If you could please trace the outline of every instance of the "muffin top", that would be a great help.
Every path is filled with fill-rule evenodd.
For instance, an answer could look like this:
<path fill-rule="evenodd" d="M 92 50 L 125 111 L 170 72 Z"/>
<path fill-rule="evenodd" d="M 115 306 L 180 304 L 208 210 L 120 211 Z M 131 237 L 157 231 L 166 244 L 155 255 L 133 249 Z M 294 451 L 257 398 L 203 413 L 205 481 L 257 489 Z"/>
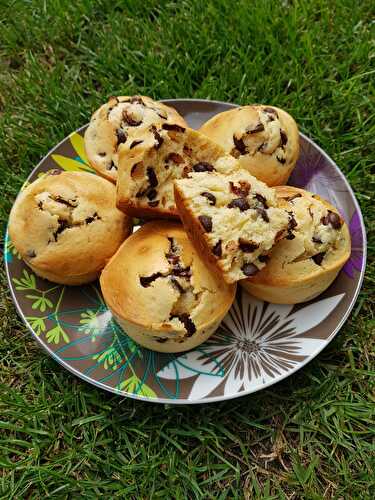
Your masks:
<path fill-rule="evenodd" d="M 117 180 L 118 158 L 118 150 L 121 144 L 133 145 L 141 143 L 151 134 L 150 127 L 165 123 L 172 123 L 186 127 L 186 122 L 175 109 L 153 100 L 145 96 L 119 96 L 109 98 L 108 102 L 102 105 L 93 115 L 85 135 L 85 147 L 88 158 L 93 167 L 102 175 L 113 182 Z"/>
<path fill-rule="evenodd" d="M 286 238 L 278 242 L 270 254 L 268 265 L 253 279 L 253 283 L 261 283 L 265 278 L 268 284 L 296 281 L 301 281 L 306 277 L 342 266 L 350 255 L 350 234 L 346 224 L 336 209 L 325 200 L 316 195 L 304 190 L 289 186 L 275 187 L 278 198 L 288 203 L 288 210 L 289 221 Z"/>
<path fill-rule="evenodd" d="M 242 168 L 248 169 L 250 173 L 270 186 L 285 184 L 295 164 L 299 154 L 299 137 L 297 125 L 292 117 L 284 111 L 275 107 L 258 105 L 245 106 L 221 113 L 213 117 L 201 127 L 200 131 L 220 144 L 228 152 L 238 159 Z"/>
<path fill-rule="evenodd" d="M 123 240 L 131 232 L 131 220 L 115 207 L 115 187 L 109 182 L 95 175 L 82 172 L 64 172 L 55 170 L 30 184 L 17 198 L 10 214 L 9 229 L 11 239 L 24 260 L 39 269 L 52 269 L 57 275 L 60 271 L 69 274 L 83 274 L 103 267 L 105 259 L 111 257 Z"/>
<path fill-rule="evenodd" d="M 107 304 L 119 317 L 154 331 L 156 336 L 162 332 L 168 336 L 169 331 L 183 339 L 190 336 L 214 322 L 228 309 L 234 298 L 235 287 L 226 284 L 206 267 L 193 248 L 185 232 L 180 224 L 164 221 L 154 221 L 144 225 L 123 244 L 107 265 L 100 278 L 103 295 Z"/>

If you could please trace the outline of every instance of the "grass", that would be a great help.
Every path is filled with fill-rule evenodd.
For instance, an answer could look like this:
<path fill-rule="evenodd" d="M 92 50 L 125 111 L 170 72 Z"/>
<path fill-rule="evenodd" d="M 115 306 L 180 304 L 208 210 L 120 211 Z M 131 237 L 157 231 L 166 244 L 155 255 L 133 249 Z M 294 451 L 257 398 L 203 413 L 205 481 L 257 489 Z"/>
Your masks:
<path fill-rule="evenodd" d="M 368 231 L 369 260 L 363 289 L 352 315 L 334 341 L 303 370 L 271 388 L 243 399 L 197 407 L 164 407 L 111 396 L 73 377 L 40 351 L 17 316 L 1 270 L 0 343 L 0 498 L 152 498 L 308 498 L 375 498 L 374 402 L 374 241 L 373 174 L 375 133 L 374 88 L 373 1 L 296 1 L 150 1 L 8 1 L 0 0 L 0 144 L 1 222 L 5 228 L 9 210 L 22 182 L 41 157 L 55 144 L 89 119 L 91 112 L 111 94 L 144 93 L 158 98 L 181 97 L 209 98 L 243 103 L 260 102 L 286 107 L 294 115 L 303 131 L 319 143 L 343 169 L 360 202 Z"/>

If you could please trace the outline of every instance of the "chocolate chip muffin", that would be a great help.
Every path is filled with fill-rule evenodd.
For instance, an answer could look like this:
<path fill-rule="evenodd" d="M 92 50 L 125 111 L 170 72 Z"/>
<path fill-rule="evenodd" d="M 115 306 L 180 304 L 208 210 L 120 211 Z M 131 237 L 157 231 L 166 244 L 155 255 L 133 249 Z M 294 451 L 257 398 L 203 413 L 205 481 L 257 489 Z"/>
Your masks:
<path fill-rule="evenodd" d="M 36 180 L 20 193 L 14 204 L 10 214 L 9 225 L 10 238 L 25 262 L 37 275 L 57 283 L 71 285 L 78 285 L 95 280 L 107 261 L 116 251 L 122 242 L 131 233 L 131 220 L 115 207 L 115 188 L 113 184 L 98 176 L 80 172 L 64 172 L 57 170 Z"/>
<path fill-rule="evenodd" d="M 189 350 L 204 342 L 216 329 L 232 304 L 234 299 L 236 286 L 226 284 L 216 275 L 209 270 L 194 250 L 182 226 L 177 223 L 165 221 L 154 221 L 146 224 L 127 239 L 103 270 L 100 280 L 103 296 L 106 303 L 125 332 L 137 342 L 150 349 L 162 352 L 176 352 Z"/>
<path fill-rule="evenodd" d="M 286 210 L 280 207 L 275 191 L 256 179 L 243 169 L 228 175 L 213 173 L 191 174 L 190 178 L 175 181 L 175 197 L 177 208 L 185 228 L 200 254 L 207 262 L 213 264 L 222 274 L 227 283 L 232 283 L 249 276 L 254 276 L 266 263 L 268 254 L 274 244 L 286 234 L 289 219 Z"/>
<path fill-rule="evenodd" d="M 145 96 L 121 96 L 112 97 L 94 113 L 85 134 L 85 147 L 88 159 L 93 168 L 101 175 L 111 181 L 116 183 L 118 164 L 118 150 L 120 145 L 125 143 L 132 145 L 142 143 L 147 136 L 151 125 L 157 126 L 163 123 L 186 126 L 186 122 L 175 109 L 153 100 Z"/>
<path fill-rule="evenodd" d="M 144 141 L 140 144 L 124 144 L 120 150 L 119 169 L 117 187 L 117 206 L 129 215 L 141 217 L 169 217 L 178 218 L 174 199 L 173 184 L 175 179 L 186 177 L 192 172 L 229 172 L 239 167 L 237 160 L 226 154 L 222 148 L 202 134 L 191 129 L 176 125 L 164 124 L 159 128 L 151 127 L 152 138 Z"/>
<path fill-rule="evenodd" d="M 350 234 L 347 226 L 335 208 L 326 201 L 317 196 L 298 188 L 287 186 L 275 187 L 278 198 L 288 203 L 288 209 L 289 221 L 286 238 L 276 244 L 270 254 L 267 266 L 258 273 L 253 279 L 241 281 L 241 285 L 254 296 L 269 302 L 285 304 L 293 304 L 307 301 L 314 298 L 328 288 L 350 256 L 351 250 Z"/>
<path fill-rule="evenodd" d="M 270 186 L 274 186 L 286 184 L 299 156 L 299 135 L 297 126 L 293 118 L 286 112 L 276 107 L 257 105 L 241 107 L 218 114 L 205 123 L 200 129 L 200 131 L 219 144 L 229 153 L 239 160 L 241 167 L 247 170 L 258 179 Z"/>

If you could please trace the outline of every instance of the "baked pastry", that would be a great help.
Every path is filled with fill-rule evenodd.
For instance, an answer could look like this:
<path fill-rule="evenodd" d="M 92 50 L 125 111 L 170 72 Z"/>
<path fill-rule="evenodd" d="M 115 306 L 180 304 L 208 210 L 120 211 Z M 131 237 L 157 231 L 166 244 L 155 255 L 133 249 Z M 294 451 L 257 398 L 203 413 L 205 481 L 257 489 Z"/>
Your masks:
<path fill-rule="evenodd" d="M 267 266 L 251 279 L 240 282 L 243 287 L 254 296 L 269 302 L 285 304 L 293 304 L 307 301 L 314 298 L 328 288 L 350 256 L 351 250 L 350 234 L 347 226 L 335 208 L 326 201 L 319 197 L 301 189 L 289 186 L 275 187 L 279 198 L 288 202 L 289 206 L 289 217 L 288 236 L 276 244 L 270 254 Z"/>
<path fill-rule="evenodd" d="M 276 107 L 257 105 L 240 107 L 218 114 L 209 120 L 201 127 L 200 131 L 219 144 L 228 152 L 238 159 L 242 168 L 246 169 L 258 179 L 270 186 L 274 186 L 286 184 L 299 156 L 299 135 L 297 126 L 293 118 L 286 112 Z"/>
<path fill-rule="evenodd" d="M 153 221 L 144 225 L 129 238 L 112 258 L 103 271 L 100 280 L 103 296 L 107 305 L 124 331 L 138 343 L 150 349 L 163 352 L 176 352 L 189 350 L 204 342 L 214 332 L 234 301 L 236 286 L 223 283 L 221 279 L 208 269 L 193 248 L 182 226 L 178 223 L 166 221 Z"/>
<path fill-rule="evenodd" d="M 178 217 L 174 200 L 173 183 L 175 179 L 188 176 L 190 172 L 209 172 L 214 171 L 229 172 L 239 167 L 238 162 L 232 157 L 226 154 L 222 148 L 202 134 L 192 129 L 170 124 L 164 124 L 158 129 L 151 127 L 152 137 L 133 147 L 132 144 L 125 144 L 120 148 L 120 153 L 117 189 L 117 207 L 131 215 L 141 217 L 145 216 L 162 217 Z"/>
<path fill-rule="evenodd" d="M 78 285 L 92 281 L 96 278 L 108 259 L 114 254 L 122 242 L 131 233 L 131 220 L 115 207 L 115 188 L 113 184 L 96 175 L 80 172 L 65 172 L 55 170 L 30 184 L 17 198 L 10 213 L 9 226 L 10 238 L 25 262 L 37 275 L 57 283 L 71 285 Z"/>
<path fill-rule="evenodd" d="M 110 98 L 108 102 L 101 106 L 93 115 L 84 136 L 86 153 L 91 165 L 98 173 L 112 182 L 116 182 L 118 163 L 118 149 L 120 145 L 125 143 L 132 144 L 143 141 L 148 134 L 151 125 L 157 126 L 162 123 L 168 123 L 186 126 L 186 122 L 175 109 L 145 96 L 119 96 Z"/>
<path fill-rule="evenodd" d="M 175 201 L 184 226 L 201 256 L 221 271 L 226 282 L 231 283 L 255 274 L 265 265 L 268 253 L 277 240 L 284 236 L 288 223 L 288 214 L 279 204 L 274 189 L 268 187 L 244 170 L 238 170 L 229 175 L 214 173 L 191 174 L 190 178 L 175 181 Z"/>

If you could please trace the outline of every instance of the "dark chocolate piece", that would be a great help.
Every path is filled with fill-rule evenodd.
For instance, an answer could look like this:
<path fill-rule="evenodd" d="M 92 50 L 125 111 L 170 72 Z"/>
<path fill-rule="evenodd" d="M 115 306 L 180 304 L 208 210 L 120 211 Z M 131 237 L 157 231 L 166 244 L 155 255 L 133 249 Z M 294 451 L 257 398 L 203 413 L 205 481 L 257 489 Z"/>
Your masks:
<path fill-rule="evenodd" d="M 257 212 L 262 218 L 265 222 L 269 223 L 269 218 L 267 213 L 265 209 L 263 208 L 257 208 Z"/>
<path fill-rule="evenodd" d="M 138 145 L 144 142 L 143 140 L 134 140 L 131 144 L 129 149 L 132 149 Z"/>
<path fill-rule="evenodd" d="M 153 167 L 147 167 L 147 169 L 146 171 L 148 179 L 150 186 L 154 188 L 155 187 L 158 185 L 158 180 Z"/>
<path fill-rule="evenodd" d="M 203 161 L 196 164 L 192 167 L 194 172 L 212 172 L 214 169 L 213 165 L 207 162 Z"/>
<path fill-rule="evenodd" d="M 247 263 L 243 265 L 241 269 L 244 275 L 250 277 L 255 275 L 259 270 L 253 263 Z"/>
<path fill-rule="evenodd" d="M 117 144 L 125 143 L 127 139 L 127 135 L 124 130 L 123 130 L 120 128 L 119 127 L 116 131 L 117 140 Z"/>
<path fill-rule="evenodd" d="M 162 123 L 162 129 L 170 131 L 183 132 L 187 129 L 177 124 L 164 123 L 163 125 Z"/>
<path fill-rule="evenodd" d="M 161 277 L 163 277 L 163 274 L 160 272 L 156 272 L 149 276 L 143 276 L 139 278 L 140 280 L 141 286 L 146 288 L 149 287 L 152 282 Z"/>
<path fill-rule="evenodd" d="M 245 198 L 237 198 L 233 200 L 226 206 L 229 208 L 239 208 L 241 212 L 248 210 L 250 207 L 249 203 L 248 202 Z"/>
<path fill-rule="evenodd" d="M 256 243 L 251 241 L 246 240 L 242 238 L 239 238 L 239 247 L 242 252 L 247 253 L 251 253 L 258 249 L 259 248 L 259 244 Z"/>
<path fill-rule="evenodd" d="M 214 246 L 212 249 L 212 253 L 217 257 L 220 258 L 222 255 L 222 242 L 220 239 Z"/>
<path fill-rule="evenodd" d="M 208 192 L 203 192 L 202 191 L 201 196 L 206 197 L 210 205 L 214 206 L 216 203 L 216 198 L 212 193 Z"/>
<path fill-rule="evenodd" d="M 235 135 L 233 135 L 233 141 L 236 148 L 239 151 L 240 155 L 244 155 L 248 153 L 247 152 L 246 146 L 242 138 L 238 139 L 237 139 Z"/>
<path fill-rule="evenodd" d="M 244 197 L 248 196 L 249 192 L 250 192 L 251 186 L 247 181 L 239 181 L 240 186 L 236 186 L 232 181 L 229 182 L 230 186 L 230 191 L 240 197 Z"/>
<path fill-rule="evenodd" d="M 202 215 L 198 217 L 199 221 L 206 232 L 211 232 L 212 230 L 212 218 L 208 216 Z"/>
<path fill-rule="evenodd" d="M 322 262 L 324 258 L 325 254 L 325 252 L 321 252 L 317 254 L 311 257 L 311 258 L 317 265 L 321 265 Z"/>

